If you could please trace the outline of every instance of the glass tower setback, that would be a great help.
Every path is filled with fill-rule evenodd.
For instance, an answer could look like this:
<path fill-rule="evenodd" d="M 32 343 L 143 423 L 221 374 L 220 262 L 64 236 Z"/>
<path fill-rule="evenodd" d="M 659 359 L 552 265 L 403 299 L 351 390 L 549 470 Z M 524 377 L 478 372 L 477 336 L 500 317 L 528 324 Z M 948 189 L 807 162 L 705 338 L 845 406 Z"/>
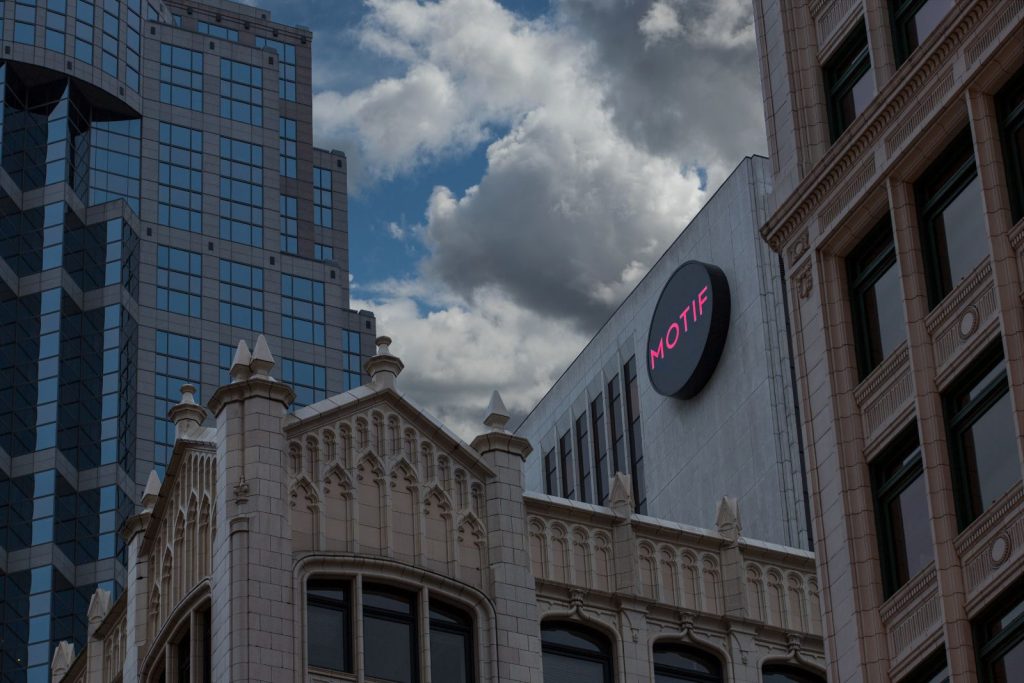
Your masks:
<path fill-rule="evenodd" d="M 310 32 L 273 22 L 266 11 L 242 5 L 150 0 L 9 1 L 0 3 L 0 90 L 4 99 L 0 120 L 0 683 L 47 681 L 54 647 L 62 638 L 85 644 L 87 602 L 98 584 L 118 594 L 125 583 L 125 548 L 118 530 L 134 514 L 149 472 L 162 473 L 172 455 L 173 431 L 165 411 L 179 399 L 181 382 L 193 382 L 204 399 L 222 382 L 237 342 L 264 332 L 303 405 L 357 386 L 376 331 L 373 314 L 349 309 L 346 161 L 343 153 L 313 148 Z"/>

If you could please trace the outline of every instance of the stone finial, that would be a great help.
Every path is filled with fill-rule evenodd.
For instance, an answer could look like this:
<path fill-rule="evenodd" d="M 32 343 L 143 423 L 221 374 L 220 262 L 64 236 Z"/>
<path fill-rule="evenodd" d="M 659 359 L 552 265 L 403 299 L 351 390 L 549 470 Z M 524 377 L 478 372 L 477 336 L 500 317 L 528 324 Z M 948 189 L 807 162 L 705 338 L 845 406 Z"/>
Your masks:
<path fill-rule="evenodd" d="M 159 497 L 161 486 L 161 481 L 155 470 L 151 470 L 149 474 L 142 498 L 142 503 L 146 511 L 152 512 Z"/>
<path fill-rule="evenodd" d="M 621 472 L 616 472 L 612 478 L 611 483 L 610 506 L 615 513 L 620 516 L 628 516 L 632 514 L 634 510 L 634 502 L 632 492 L 631 476 Z"/>
<path fill-rule="evenodd" d="M 252 357 L 248 347 L 244 340 L 239 340 L 229 373 L 232 381 L 234 382 L 247 380 L 251 375 L 250 365 Z"/>
<path fill-rule="evenodd" d="M 366 361 L 365 366 L 372 383 L 380 387 L 395 388 L 397 377 L 405 367 L 401 359 L 391 353 L 389 346 L 392 342 L 392 338 L 385 336 L 379 336 L 376 340 L 377 351 L 375 355 Z"/>
<path fill-rule="evenodd" d="M 169 409 L 168 417 L 175 425 L 177 438 L 185 437 L 197 430 L 206 418 L 206 410 L 195 402 L 194 396 L 196 389 L 193 385 L 185 383 L 181 387 L 181 399 L 179 403 Z"/>
<path fill-rule="evenodd" d="M 112 600 L 110 592 L 101 588 L 97 588 L 91 597 L 87 613 L 88 622 L 92 626 L 98 625 L 106 616 L 110 609 Z"/>
<path fill-rule="evenodd" d="M 264 336 L 261 333 L 258 337 L 252 353 L 252 357 L 249 366 L 254 376 L 268 377 L 271 370 L 275 365 L 275 361 L 270 351 L 269 346 Z"/>
<path fill-rule="evenodd" d="M 75 653 L 74 644 L 68 641 L 61 641 L 55 649 L 51 665 L 51 679 L 52 683 L 57 683 L 66 675 L 74 661 L 75 657 Z"/>
<path fill-rule="evenodd" d="M 492 394 L 487 409 L 487 413 L 482 423 L 494 431 L 505 432 L 505 428 L 510 419 L 510 415 L 498 391 L 496 389 Z"/>
<path fill-rule="evenodd" d="M 738 500 L 734 497 L 724 496 L 720 501 L 718 505 L 716 521 L 717 530 L 729 543 L 737 543 L 742 531 L 738 506 Z"/>

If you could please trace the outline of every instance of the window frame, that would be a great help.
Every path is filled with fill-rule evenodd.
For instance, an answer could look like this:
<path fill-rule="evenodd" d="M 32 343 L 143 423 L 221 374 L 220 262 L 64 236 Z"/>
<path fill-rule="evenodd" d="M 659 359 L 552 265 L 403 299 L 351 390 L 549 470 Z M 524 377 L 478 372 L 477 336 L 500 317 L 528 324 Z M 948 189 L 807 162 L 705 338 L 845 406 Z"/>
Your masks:
<path fill-rule="evenodd" d="M 726 680 L 722 660 L 717 654 L 707 650 L 672 641 L 662 641 L 654 643 L 651 649 L 651 657 L 652 669 L 656 680 L 659 675 L 672 677 L 676 680 L 697 683 L 722 683 Z M 659 650 L 666 652 L 674 652 L 699 662 L 712 663 L 718 668 L 716 673 L 708 674 L 701 672 L 683 670 L 667 665 L 660 665 L 655 661 Z"/>
<path fill-rule="evenodd" d="M 924 41 L 919 36 L 917 45 L 910 47 L 907 38 L 907 28 L 910 22 L 916 18 L 917 14 L 929 0 L 889 0 L 890 23 L 892 34 L 894 55 L 897 69 L 903 64 Z M 923 39 L 927 40 L 931 33 Z"/>
<path fill-rule="evenodd" d="M 362 623 L 363 642 L 365 643 L 366 622 L 368 613 L 371 617 L 408 626 L 410 630 L 410 643 L 411 683 L 419 683 L 421 666 L 420 647 L 421 643 L 419 598 L 420 592 L 407 590 L 384 583 L 362 582 L 359 598 L 359 611 Z M 380 607 L 366 607 L 366 597 L 368 593 L 408 601 L 410 611 L 407 615 Z M 364 645 L 363 658 L 363 675 L 367 678 L 372 678 L 368 672 L 367 653 Z"/>
<path fill-rule="evenodd" d="M 355 611 L 353 602 L 354 594 L 351 580 L 338 578 L 313 576 L 308 578 L 305 583 L 306 626 L 307 634 L 305 651 L 307 667 L 335 671 L 333 668 L 316 665 L 312 663 L 309 650 L 310 642 L 308 635 L 309 623 L 308 608 L 311 602 L 320 606 L 340 612 L 348 627 L 347 637 L 343 637 L 343 673 L 354 673 L 355 668 L 354 663 L 353 650 Z M 335 589 L 340 586 L 345 598 L 340 602 L 319 596 L 311 595 L 310 588 L 317 585 L 328 587 Z"/>
<path fill-rule="evenodd" d="M 1024 218 L 1024 143 L 1019 147 L 1013 144 L 1013 132 L 1024 137 L 1024 66 L 1009 79 L 996 95 L 997 117 L 1004 154 L 1005 175 L 1011 206 L 1011 219 L 1014 225 Z M 1019 95 L 1019 100 L 1014 102 L 1013 95 Z"/>
<path fill-rule="evenodd" d="M 841 120 L 838 102 L 843 96 L 850 92 L 859 80 L 872 69 L 871 57 L 866 28 L 862 20 L 846 37 L 841 45 L 829 58 L 822 67 L 830 139 L 830 143 L 835 143 L 857 118 L 845 122 Z"/>
<path fill-rule="evenodd" d="M 594 683 L 614 683 L 615 675 L 615 644 L 613 638 L 603 632 L 588 625 L 572 621 L 559 619 L 542 620 L 540 625 L 542 664 L 544 654 L 549 653 L 600 664 L 603 669 L 602 680 Z M 608 646 L 608 651 L 604 658 L 582 649 L 563 645 L 546 643 L 544 636 L 546 630 L 563 630 L 583 639 L 591 640 L 596 646 L 595 636 L 604 640 Z"/>
<path fill-rule="evenodd" d="M 871 290 L 891 268 L 896 267 L 899 278 L 897 257 L 890 215 L 886 214 L 846 259 L 847 278 L 859 378 L 863 380 L 884 361 L 886 357 L 874 358 L 870 338 L 871 332 L 864 302 L 866 293 Z M 864 262 L 865 257 L 881 246 L 888 241 L 888 248 Z"/>
<path fill-rule="evenodd" d="M 762 665 L 761 674 L 762 681 L 766 680 L 768 675 L 780 675 L 788 677 L 792 683 L 826 683 L 825 677 L 822 673 L 786 662 L 768 662 Z"/>
<path fill-rule="evenodd" d="M 475 683 L 476 679 L 475 659 L 474 654 L 476 650 L 476 638 L 474 632 L 472 615 L 461 609 L 442 600 L 435 600 L 428 597 L 428 648 L 433 641 L 431 637 L 435 629 L 451 634 L 462 635 L 466 637 L 467 646 L 465 650 L 464 665 L 468 683 Z M 433 615 L 436 611 L 446 615 L 450 619 L 463 622 L 457 626 L 448 623 L 436 621 Z M 431 661 L 431 678 L 433 681 L 433 661 Z"/>
<path fill-rule="evenodd" d="M 986 612 L 973 626 L 974 643 L 980 683 L 995 683 L 991 675 L 992 660 L 1001 657 L 1014 647 L 1024 642 L 1024 588 L 1024 584 L 1018 584 L 1005 592 L 993 602 L 995 606 Z M 1015 612 L 1020 611 L 1009 623 L 994 636 L 988 633 L 993 623 Z M 1004 606 L 1010 603 L 1009 607 Z"/>

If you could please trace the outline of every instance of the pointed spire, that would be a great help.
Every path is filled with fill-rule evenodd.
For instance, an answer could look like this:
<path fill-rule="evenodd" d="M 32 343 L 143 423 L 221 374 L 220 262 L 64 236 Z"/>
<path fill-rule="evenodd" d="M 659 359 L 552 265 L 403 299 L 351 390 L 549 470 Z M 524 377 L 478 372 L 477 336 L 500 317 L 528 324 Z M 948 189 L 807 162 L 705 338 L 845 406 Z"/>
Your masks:
<path fill-rule="evenodd" d="M 634 503 L 632 493 L 632 485 L 630 476 L 621 472 L 616 472 L 612 478 L 610 498 L 610 506 L 617 515 L 629 517 L 634 511 Z"/>
<path fill-rule="evenodd" d="M 487 412 L 483 422 L 484 425 L 490 428 L 494 431 L 504 432 L 506 426 L 510 419 L 510 415 L 499 393 L 496 389 L 492 394 L 487 408 Z"/>
<path fill-rule="evenodd" d="M 275 361 L 270 351 L 269 346 L 263 334 L 258 337 L 252 353 L 252 358 L 249 367 L 254 375 L 259 376 L 267 377 L 272 369 L 275 365 Z"/>
<path fill-rule="evenodd" d="M 111 607 L 111 592 L 97 587 L 90 600 L 87 612 L 87 618 L 90 625 L 97 625 L 105 618 Z"/>
<path fill-rule="evenodd" d="M 737 542 L 742 530 L 738 506 L 738 502 L 735 497 L 723 496 L 718 505 L 716 521 L 716 526 L 718 531 L 725 539 L 731 543 Z"/>
<path fill-rule="evenodd" d="M 196 389 L 193 385 L 186 383 L 181 386 L 181 399 L 179 403 L 169 409 L 168 418 L 175 424 L 176 432 L 176 438 L 186 438 L 191 435 L 199 428 L 206 418 L 206 410 L 195 402 L 194 396 Z"/>
<path fill-rule="evenodd" d="M 155 469 L 151 470 L 149 474 L 142 498 L 142 504 L 147 511 L 152 511 L 159 497 L 161 486 L 161 481 Z"/>
<path fill-rule="evenodd" d="M 75 657 L 74 644 L 68 641 L 61 641 L 55 649 L 51 665 L 51 680 L 55 683 L 61 680 L 66 675 L 74 661 Z"/>
<path fill-rule="evenodd" d="M 383 335 L 376 338 L 377 351 L 375 355 L 366 361 L 365 368 L 371 379 L 371 383 L 381 387 L 395 388 L 397 377 L 405 367 L 401 359 L 391 353 L 390 348 L 393 339 Z"/>
<path fill-rule="evenodd" d="M 239 340 L 229 373 L 232 381 L 243 381 L 249 378 L 251 374 L 250 365 L 252 358 L 248 346 L 244 340 Z"/>

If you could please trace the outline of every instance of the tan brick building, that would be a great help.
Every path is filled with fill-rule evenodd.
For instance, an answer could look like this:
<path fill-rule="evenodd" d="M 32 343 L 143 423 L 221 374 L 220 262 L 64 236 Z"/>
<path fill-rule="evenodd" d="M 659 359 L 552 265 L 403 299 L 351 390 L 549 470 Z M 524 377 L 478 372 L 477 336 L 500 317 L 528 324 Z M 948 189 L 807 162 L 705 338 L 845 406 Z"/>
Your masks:
<path fill-rule="evenodd" d="M 1021 579 L 1024 574 L 1024 497 L 1021 486 L 1021 439 L 1024 426 L 1024 100 L 1024 1 L 1008 0 L 754 0 L 774 189 L 763 237 L 784 258 L 811 492 L 829 681 L 1024 681 L 1024 608 Z"/>
<path fill-rule="evenodd" d="M 129 572 L 126 591 L 116 601 L 99 589 L 88 606 L 89 640 L 84 653 L 63 642 L 52 657 L 53 680 L 71 683 L 253 681 L 349 681 L 590 683 L 648 681 L 821 682 L 824 661 L 812 554 L 743 538 L 734 499 L 719 504 L 716 530 L 703 530 L 635 514 L 627 476 L 616 474 L 608 508 L 523 491 L 522 467 L 531 444 L 505 430 L 508 417 L 496 393 L 480 434 L 468 445 L 404 398 L 395 381 L 403 366 L 383 336 L 367 366 L 371 383 L 288 414 L 293 391 L 271 377 L 275 363 L 262 336 L 251 351 L 240 343 L 230 371 L 231 382 L 213 393 L 207 415 L 188 384 L 170 414 L 178 436 L 163 483 L 152 475 L 143 499 L 144 511 L 128 523 Z"/>

